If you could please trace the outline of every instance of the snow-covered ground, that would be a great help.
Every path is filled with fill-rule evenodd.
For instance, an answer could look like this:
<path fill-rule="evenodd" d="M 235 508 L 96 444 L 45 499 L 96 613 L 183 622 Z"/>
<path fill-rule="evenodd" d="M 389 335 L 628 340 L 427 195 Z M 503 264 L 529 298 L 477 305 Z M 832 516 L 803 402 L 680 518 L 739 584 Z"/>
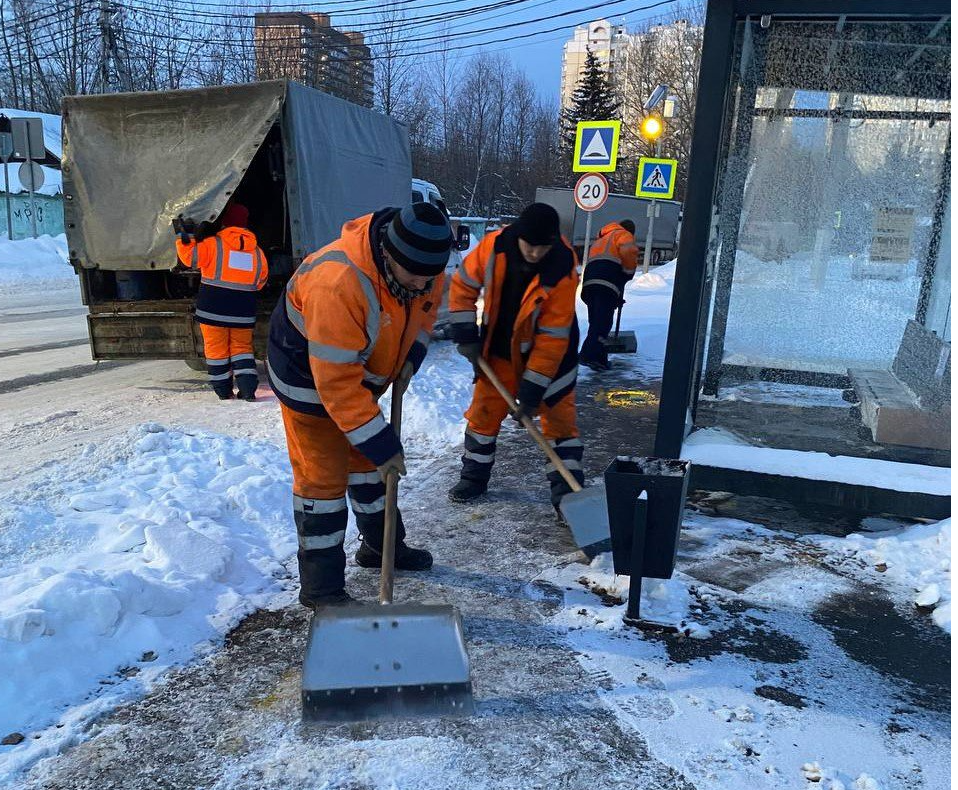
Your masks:
<path fill-rule="evenodd" d="M 678 769 L 700 789 L 721 790 L 796 788 L 831 790 L 895 790 L 948 787 L 948 758 L 942 743 L 913 734 L 892 748 L 880 720 L 894 717 L 896 698 L 868 699 L 867 685 L 876 682 L 875 674 L 837 649 L 828 632 L 809 615 L 829 597 L 852 592 L 854 582 L 801 561 L 801 545 L 753 524 L 686 513 L 683 539 L 697 543 L 696 557 L 731 558 L 748 551 L 753 565 L 770 567 L 772 573 L 758 574 L 736 594 L 680 570 L 670 580 L 643 580 L 641 612 L 645 620 L 674 627 L 690 641 L 710 640 L 725 632 L 732 642 L 773 641 L 785 633 L 809 651 L 794 663 L 755 660 L 724 651 L 695 662 L 676 660 L 664 640 L 634 638 L 622 621 L 630 580 L 613 575 L 609 555 L 600 555 L 588 567 L 572 564 L 545 572 L 541 578 L 565 590 L 565 605 L 551 622 L 565 631 L 585 670 L 605 683 L 599 696 L 624 726 L 643 734 L 653 755 Z M 896 538 L 871 538 L 873 548 L 858 534 L 847 539 L 811 538 L 807 542 L 823 549 L 826 562 L 887 561 L 889 576 L 905 590 L 924 585 L 921 595 L 928 601 L 940 591 L 944 608 L 949 591 L 950 521 L 909 529 Z M 737 632 L 725 606 L 742 607 L 755 632 Z"/>
<path fill-rule="evenodd" d="M 11 240 L 0 239 L 0 295 L 14 294 L 29 291 L 56 289 L 78 289 L 78 280 L 69 264 L 66 237 L 63 233 L 55 238 L 47 235 L 34 239 Z"/>
<path fill-rule="evenodd" d="M 936 523 L 905 526 L 886 523 L 883 530 L 852 534 L 844 538 L 819 537 L 809 539 L 827 551 L 830 561 L 838 565 L 862 569 L 874 580 L 887 588 L 904 608 L 916 607 L 931 612 L 934 622 L 951 634 L 950 608 L 951 518 Z"/>
<path fill-rule="evenodd" d="M 253 608 L 294 606 L 288 576 L 294 571 L 295 534 L 289 513 L 289 470 L 275 401 L 261 385 L 259 403 L 221 403 L 210 397 L 202 378 L 175 361 L 132 364 L 51 379 L 21 391 L 0 391 L 0 427 L 5 451 L 0 458 L 0 734 L 23 733 L 23 743 L 0 746 L 0 786 L 17 786 L 19 771 L 88 737 L 93 718 L 154 688 L 173 668 L 220 651 L 223 635 Z M 894 717 L 895 695 L 862 700 L 883 682 L 875 671 L 850 659 L 809 613 L 825 599 L 849 591 L 859 574 L 889 589 L 903 612 L 950 628 L 950 523 L 903 527 L 839 539 L 816 536 L 796 540 L 747 523 L 689 513 L 685 523 L 686 553 L 673 580 L 645 582 L 643 614 L 679 628 L 687 644 L 705 644 L 727 633 L 730 647 L 774 631 L 799 641 L 806 657 L 784 664 L 727 650 L 694 661 L 673 659 L 674 643 L 631 636 L 620 622 L 628 580 L 614 577 L 607 554 L 587 566 L 566 559 L 538 576 L 565 593 L 542 627 L 559 634 L 578 659 L 618 724 L 701 790 L 808 787 L 829 790 L 896 790 L 900 787 L 942 788 L 948 777 L 943 739 L 902 732 L 891 742 L 882 723 Z M 412 474 L 446 459 L 455 466 L 471 384 L 468 366 L 448 342 L 435 345 L 405 400 L 404 435 Z M 364 765 L 364 788 L 456 787 L 457 741 L 451 731 L 440 736 L 339 742 L 331 758 Z M 675 262 L 638 276 L 629 286 L 622 327 L 637 331 L 640 353 L 627 364 L 645 378 L 661 375 Z M 76 283 L 54 239 L 54 254 L 35 266 L 29 254 L 16 256 L 15 293 L 0 292 L 0 319 L 15 317 L 38 282 Z M 771 569 L 734 593 L 704 581 L 692 565 L 738 558 Z M 258 771 L 274 772 L 287 760 L 302 760 L 312 748 L 291 731 L 281 745 L 258 754 Z M 787 685 L 808 698 L 783 704 L 755 690 Z M 751 637 L 733 630 L 741 615 L 757 623 Z M 916 765 L 921 768 L 921 784 L 901 784 Z"/>
<path fill-rule="evenodd" d="M 8 772 L 76 738 L 74 726 L 142 690 L 166 669 L 212 647 L 244 615 L 270 602 L 284 563 L 295 551 L 295 535 L 287 528 L 291 501 L 290 476 L 285 451 L 272 444 L 210 434 L 170 430 L 147 422 L 100 446 L 90 445 L 54 469 L 41 483 L 0 502 L 0 629 L 4 671 L 0 677 L 0 732 L 36 731 L 67 722 L 44 738 L 8 754 L 1 763 Z"/>

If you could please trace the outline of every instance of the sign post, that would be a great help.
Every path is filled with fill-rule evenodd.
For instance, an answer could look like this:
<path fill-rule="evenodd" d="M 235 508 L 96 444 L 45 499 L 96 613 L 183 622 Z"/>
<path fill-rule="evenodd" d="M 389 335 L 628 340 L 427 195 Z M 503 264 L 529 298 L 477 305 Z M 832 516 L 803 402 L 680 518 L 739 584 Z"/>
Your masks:
<path fill-rule="evenodd" d="M 587 173 L 579 178 L 574 189 L 574 199 L 577 206 L 587 213 L 586 230 L 583 252 L 583 267 L 588 264 L 592 227 L 592 213 L 603 206 L 608 199 L 610 188 L 607 179 L 599 173 Z"/>
<path fill-rule="evenodd" d="M 35 162 L 44 161 L 46 154 L 42 118 L 12 118 L 10 122 L 13 139 L 14 157 L 24 160 L 24 165 L 20 169 L 21 182 L 26 178 L 30 195 L 31 230 L 33 237 L 37 237 L 35 190 L 41 187 L 43 182 L 43 172 Z"/>
<path fill-rule="evenodd" d="M 640 197 L 652 198 L 647 210 L 649 220 L 643 258 L 643 273 L 648 273 L 651 260 L 653 241 L 654 220 L 659 214 L 660 208 L 657 203 L 656 199 L 670 199 L 674 193 L 677 170 L 677 160 L 660 158 L 661 144 L 656 140 L 656 158 L 641 157 L 636 184 L 636 195 Z"/>
<path fill-rule="evenodd" d="M 8 240 L 13 240 L 12 227 L 12 211 L 10 199 L 9 168 L 9 160 L 13 153 L 13 140 L 12 133 L 8 132 L 0 132 L 0 158 L 3 162 L 4 172 L 5 196 L 5 202 Z"/>

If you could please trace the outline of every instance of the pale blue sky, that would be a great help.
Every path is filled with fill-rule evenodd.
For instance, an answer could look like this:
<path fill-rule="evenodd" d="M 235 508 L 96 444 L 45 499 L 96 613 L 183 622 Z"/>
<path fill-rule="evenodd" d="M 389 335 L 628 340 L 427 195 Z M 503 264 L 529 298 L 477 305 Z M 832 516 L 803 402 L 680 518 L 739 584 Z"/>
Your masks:
<path fill-rule="evenodd" d="M 630 30 L 643 20 L 651 17 L 658 20 L 677 11 L 678 2 L 666 2 L 645 10 L 641 9 L 656 4 L 657 0 L 521 0 L 457 0 L 436 5 L 436 0 L 406 1 L 397 3 L 406 15 L 404 34 L 410 37 L 440 36 L 443 32 L 450 36 L 448 47 L 469 47 L 451 52 L 454 56 L 466 58 L 480 51 L 500 51 L 506 54 L 530 76 L 544 99 L 558 102 L 562 48 L 575 26 L 604 17 L 615 23 L 624 23 Z M 334 27 L 362 29 L 375 45 L 375 14 L 368 10 L 372 0 L 332 0 L 331 4 L 307 4 L 308 8 L 331 13 Z M 439 24 L 422 18 L 455 11 L 464 12 L 477 6 L 494 4 L 499 7 L 477 14 L 461 16 Z M 424 41 L 417 46 L 423 51 L 439 49 L 439 41 Z M 435 59 L 435 54 L 423 54 L 422 60 Z M 489 28 L 489 33 L 471 34 L 476 30 Z M 540 18 L 548 17 L 533 24 L 519 24 Z M 354 14 L 345 13 L 350 9 L 363 9 Z M 526 38 L 518 38 L 530 33 L 541 34 Z"/>

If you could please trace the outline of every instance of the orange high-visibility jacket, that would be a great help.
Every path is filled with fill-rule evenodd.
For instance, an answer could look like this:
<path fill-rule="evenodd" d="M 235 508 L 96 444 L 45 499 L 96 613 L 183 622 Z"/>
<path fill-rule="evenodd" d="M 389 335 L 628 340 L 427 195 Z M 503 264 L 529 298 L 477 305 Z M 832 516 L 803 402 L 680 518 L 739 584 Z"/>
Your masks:
<path fill-rule="evenodd" d="M 544 399 L 548 405 L 556 402 L 574 387 L 577 370 L 578 329 L 575 312 L 575 302 L 578 283 L 577 257 L 564 237 L 539 264 L 539 270 L 530 283 L 524 295 L 513 327 L 511 356 L 517 379 L 521 379 L 519 397 L 521 402 L 535 404 Z M 456 343 L 483 341 L 483 355 L 488 356 L 491 337 L 497 320 L 502 286 L 506 273 L 505 233 L 508 228 L 485 234 L 478 246 L 468 255 L 452 278 L 449 301 L 451 332 Z M 481 331 L 477 324 L 477 304 L 481 293 L 483 300 Z"/>
<path fill-rule="evenodd" d="M 355 447 L 378 466 L 402 449 L 398 439 L 385 420 L 377 402 L 377 394 L 396 378 L 407 358 L 417 369 L 424 357 L 443 291 L 443 275 L 436 276 L 428 293 L 405 303 L 392 295 L 376 263 L 370 241 L 370 223 L 386 221 L 386 211 L 349 221 L 343 226 L 340 238 L 305 258 L 287 285 L 285 299 L 278 304 L 271 321 L 267 367 L 272 387 L 281 401 L 296 411 L 330 417 Z"/>
<path fill-rule="evenodd" d="M 198 242 L 191 239 L 187 244 L 176 238 L 176 249 L 180 261 L 190 268 L 200 271 L 202 278 L 195 313 L 198 322 L 218 326 L 251 328 L 256 322 L 256 292 L 263 288 L 268 278 L 268 266 L 265 254 L 258 247 L 255 235 L 247 229 L 236 227 L 226 227 L 213 236 Z"/>
<path fill-rule="evenodd" d="M 621 267 L 623 274 L 630 279 L 635 273 L 638 262 L 638 248 L 635 242 L 633 235 L 617 223 L 611 222 L 602 228 L 597 239 L 590 249 L 589 261 L 601 259 L 616 261 Z"/>

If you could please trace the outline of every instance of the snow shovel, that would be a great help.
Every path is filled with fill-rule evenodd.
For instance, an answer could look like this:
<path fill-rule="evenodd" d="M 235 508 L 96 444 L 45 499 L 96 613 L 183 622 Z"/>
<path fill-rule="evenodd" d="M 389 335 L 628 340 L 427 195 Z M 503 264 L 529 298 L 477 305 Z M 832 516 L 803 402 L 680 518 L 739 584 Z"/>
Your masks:
<path fill-rule="evenodd" d="M 615 330 L 614 334 L 607 337 L 603 342 L 607 353 L 612 354 L 622 353 L 631 354 L 637 352 L 637 340 L 635 332 L 630 330 L 620 331 L 621 318 L 624 301 L 618 306 Z"/>
<path fill-rule="evenodd" d="M 571 473 L 530 417 L 523 415 L 519 420 L 573 492 L 565 495 L 558 506 L 569 526 L 576 544 L 590 559 L 600 553 L 611 551 L 611 538 L 605 489 L 604 485 L 584 489 Z M 515 399 L 502 383 L 484 358 L 478 357 L 478 363 L 482 371 L 507 403 L 511 414 L 515 415 L 519 407 Z"/>
<path fill-rule="evenodd" d="M 303 719 L 307 721 L 340 722 L 472 715 L 473 711 L 472 685 L 460 614 L 453 606 L 392 602 L 399 474 L 391 473 L 386 480 L 385 517 L 379 604 L 352 604 L 322 607 L 313 614 L 303 670 L 302 693 Z M 398 437 L 401 427 L 402 395 L 393 384 L 391 422 Z"/>

